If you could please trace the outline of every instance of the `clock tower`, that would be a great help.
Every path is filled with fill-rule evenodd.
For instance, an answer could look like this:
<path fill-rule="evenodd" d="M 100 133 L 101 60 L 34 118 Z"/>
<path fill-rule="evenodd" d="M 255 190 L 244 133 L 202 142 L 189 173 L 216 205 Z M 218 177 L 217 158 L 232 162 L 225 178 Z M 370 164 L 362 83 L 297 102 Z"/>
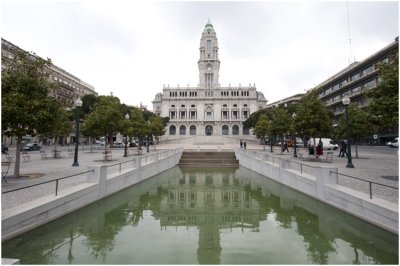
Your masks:
<path fill-rule="evenodd" d="M 218 56 L 218 41 L 213 26 L 208 19 L 208 22 L 205 26 L 200 43 L 200 58 L 198 62 L 199 72 L 199 80 L 200 88 L 209 89 L 213 89 L 218 87 L 219 81 L 219 70 L 220 62 Z"/>

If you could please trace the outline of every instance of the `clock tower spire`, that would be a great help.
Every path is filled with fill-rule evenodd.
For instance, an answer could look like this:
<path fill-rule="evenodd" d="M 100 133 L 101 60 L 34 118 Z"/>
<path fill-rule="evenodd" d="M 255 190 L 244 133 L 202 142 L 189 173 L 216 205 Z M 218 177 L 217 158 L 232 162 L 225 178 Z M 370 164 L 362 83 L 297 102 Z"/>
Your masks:
<path fill-rule="evenodd" d="M 218 56 L 218 41 L 215 32 L 211 23 L 209 19 L 202 33 L 200 44 L 200 58 L 198 61 L 199 72 L 200 88 L 210 89 L 217 88 L 219 83 L 218 81 L 219 77 L 219 70 L 220 62 Z"/>

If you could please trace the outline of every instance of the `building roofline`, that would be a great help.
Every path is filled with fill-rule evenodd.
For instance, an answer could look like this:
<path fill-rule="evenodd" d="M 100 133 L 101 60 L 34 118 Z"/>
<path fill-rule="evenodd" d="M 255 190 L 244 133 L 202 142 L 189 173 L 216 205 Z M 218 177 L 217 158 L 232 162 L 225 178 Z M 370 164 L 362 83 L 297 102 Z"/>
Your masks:
<path fill-rule="evenodd" d="M 345 74 L 358 67 L 362 67 L 363 66 L 368 62 L 369 62 L 376 57 L 383 54 L 388 51 L 392 50 L 395 46 L 398 46 L 399 37 L 396 37 L 394 41 L 378 51 L 369 56 L 363 60 L 358 62 L 354 62 L 352 63 L 348 66 L 335 74 L 326 80 L 314 87 L 314 89 L 318 89 L 324 86 L 337 79 L 341 76 Z"/>

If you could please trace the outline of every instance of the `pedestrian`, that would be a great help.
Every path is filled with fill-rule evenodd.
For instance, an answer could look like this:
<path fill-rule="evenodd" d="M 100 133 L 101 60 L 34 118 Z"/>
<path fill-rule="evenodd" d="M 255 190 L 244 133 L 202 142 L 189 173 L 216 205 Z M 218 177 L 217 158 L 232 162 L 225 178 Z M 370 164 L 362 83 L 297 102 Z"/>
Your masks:
<path fill-rule="evenodd" d="M 240 141 L 240 149 L 244 148 L 243 147 L 243 143 L 241 139 Z"/>
<path fill-rule="evenodd" d="M 244 141 L 243 144 L 244 149 L 248 148 L 247 147 L 246 141 Z"/>
<path fill-rule="evenodd" d="M 347 148 L 347 144 L 346 142 L 342 140 L 341 145 L 341 157 L 344 157 L 346 154 L 346 157 L 348 157 Z"/>
<path fill-rule="evenodd" d="M 309 138 L 307 142 L 307 146 L 309 150 L 311 147 L 311 138 Z"/>
<path fill-rule="evenodd" d="M 289 153 L 288 146 L 287 140 L 286 142 L 285 140 L 283 147 L 283 151 L 282 152 L 286 151 L 285 150 Z"/>
<path fill-rule="evenodd" d="M 318 158 L 320 156 L 323 155 L 323 144 L 321 140 L 322 139 L 320 139 L 316 149 L 317 155 Z"/>
<path fill-rule="evenodd" d="M 340 141 L 339 146 L 340 148 L 338 157 L 342 157 L 341 156 L 343 153 L 343 141 Z"/>

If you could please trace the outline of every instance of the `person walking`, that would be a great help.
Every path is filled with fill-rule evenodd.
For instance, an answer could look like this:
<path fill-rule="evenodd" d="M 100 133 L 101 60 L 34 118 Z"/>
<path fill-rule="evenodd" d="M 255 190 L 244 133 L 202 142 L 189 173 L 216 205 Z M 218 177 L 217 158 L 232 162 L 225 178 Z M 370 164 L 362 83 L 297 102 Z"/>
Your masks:
<path fill-rule="evenodd" d="M 243 144 L 244 149 L 248 148 L 247 147 L 246 141 L 244 141 Z"/>
<path fill-rule="evenodd" d="M 348 157 L 347 148 L 347 144 L 346 142 L 342 140 L 341 143 L 341 157 L 344 157 L 345 154 L 347 158 Z"/>
<path fill-rule="evenodd" d="M 288 146 L 287 140 L 286 142 L 285 140 L 283 147 L 283 151 L 282 152 L 286 151 L 285 150 L 289 153 Z"/>
<path fill-rule="evenodd" d="M 243 147 L 243 143 L 241 139 L 240 141 L 240 149 L 244 148 Z"/>

